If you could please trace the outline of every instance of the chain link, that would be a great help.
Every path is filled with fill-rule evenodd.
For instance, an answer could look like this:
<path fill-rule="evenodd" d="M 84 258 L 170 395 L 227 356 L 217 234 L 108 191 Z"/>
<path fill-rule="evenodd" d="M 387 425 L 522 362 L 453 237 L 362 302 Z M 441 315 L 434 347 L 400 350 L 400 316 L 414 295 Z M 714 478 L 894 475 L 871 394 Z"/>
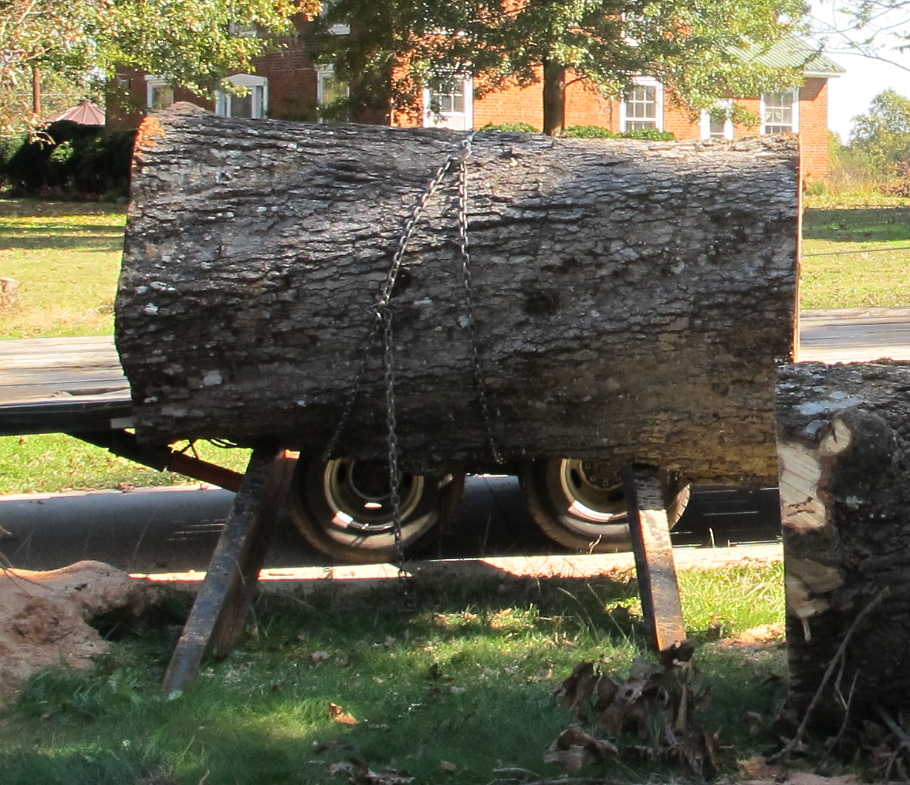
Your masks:
<path fill-rule="evenodd" d="M 467 211 L 468 198 L 467 181 L 467 160 L 471 153 L 471 147 L 469 143 L 460 162 L 458 173 L 459 181 L 459 205 L 458 214 L 459 246 L 462 264 L 461 269 L 464 294 L 466 328 L 468 332 L 472 355 L 473 377 L 475 391 L 479 404 L 491 455 L 496 464 L 502 464 L 504 460 L 497 444 L 490 413 L 482 363 L 476 335 L 473 300 L 473 291 L 469 242 L 468 238 L 469 222 Z"/>

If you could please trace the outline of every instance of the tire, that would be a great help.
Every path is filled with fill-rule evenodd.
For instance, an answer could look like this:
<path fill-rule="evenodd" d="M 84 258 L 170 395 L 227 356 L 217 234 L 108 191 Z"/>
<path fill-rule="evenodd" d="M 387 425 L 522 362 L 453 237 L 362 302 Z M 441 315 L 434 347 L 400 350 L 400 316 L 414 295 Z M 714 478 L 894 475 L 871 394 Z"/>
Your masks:
<path fill-rule="evenodd" d="M 301 457 L 292 480 L 288 508 L 292 521 L 310 545 L 333 560 L 351 563 L 389 562 L 397 559 L 386 463 L 335 459 L 329 461 L 307 460 Z M 450 518 L 461 497 L 464 485 L 464 474 L 428 475 L 402 474 L 400 494 L 401 541 L 403 550 L 410 550 L 435 527 Z"/>
<path fill-rule="evenodd" d="M 631 550 L 631 544 L 627 512 L 622 482 L 617 472 L 611 472 L 596 464 L 587 472 L 584 461 L 574 459 L 556 458 L 530 461 L 522 464 L 520 476 L 531 518 L 549 538 L 572 551 L 587 553 L 613 553 Z M 689 485 L 674 492 L 672 502 L 666 507 L 671 529 L 678 522 L 686 507 L 689 497 Z M 596 477 L 598 472 L 606 479 Z"/>

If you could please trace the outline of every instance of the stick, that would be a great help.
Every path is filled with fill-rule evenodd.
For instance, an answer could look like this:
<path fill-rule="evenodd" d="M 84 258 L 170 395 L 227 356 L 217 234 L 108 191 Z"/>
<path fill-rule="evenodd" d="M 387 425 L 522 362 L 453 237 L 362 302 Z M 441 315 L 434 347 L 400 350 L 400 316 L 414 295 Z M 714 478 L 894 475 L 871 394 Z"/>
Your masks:
<path fill-rule="evenodd" d="M 812 714 L 821 700 L 824 691 L 834 672 L 836 665 L 845 655 L 847 647 L 853 635 L 864 620 L 881 602 L 890 591 L 890 587 L 885 586 L 854 619 L 843 638 L 834 656 L 829 663 L 824 673 L 820 684 L 809 705 L 793 739 L 789 742 L 778 752 L 768 757 L 768 762 L 774 762 L 789 755 L 800 743 L 809 723 Z"/>

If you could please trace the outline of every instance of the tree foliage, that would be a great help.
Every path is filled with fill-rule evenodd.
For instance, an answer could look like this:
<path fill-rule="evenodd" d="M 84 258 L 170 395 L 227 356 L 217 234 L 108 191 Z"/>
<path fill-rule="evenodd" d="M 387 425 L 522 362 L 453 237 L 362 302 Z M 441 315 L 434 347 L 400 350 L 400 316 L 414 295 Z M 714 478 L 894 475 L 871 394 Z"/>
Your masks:
<path fill-rule="evenodd" d="M 322 31 L 337 23 L 352 22 L 351 36 L 322 35 L 317 39 L 321 59 L 335 64 L 338 74 L 360 88 L 359 101 L 377 106 L 388 100 L 398 108 L 415 107 L 419 89 L 434 74 L 469 72 L 475 77 L 475 93 L 481 95 L 510 83 L 525 85 L 544 80 L 544 131 L 562 130 L 560 87 L 567 77 L 588 79 L 610 96 L 620 96 L 638 73 L 656 77 L 693 110 L 710 107 L 721 97 L 757 94 L 762 91 L 800 83 L 798 72 L 769 68 L 743 57 L 743 51 L 756 51 L 795 29 L 805 10 L 802 0 L 640 0 L 464 0 L 455 3 L 448 0 L 333 0 L 322 17 Z"/>
<path fill-rule="evenodd" d="M 0 132 L 18 131 L 25 121 L 37 122 L 42 118 L 28 118 L 21 112 L 22 96 L 29 91 L 34 66 L 85 85 L 119 66 L 133 66 L 151 73 L 161 74 L 201 94 L 211 94 L 225 73 L 250 69 L 252 58 L 274 45 L 291 30 L 291 17 L 301 11 L 318 12 L 318 0 L 135 0 L 0 0 Z M 248 36 L 234 25 L 255 26 L 261 35 Z"/>
<path fill-rule="evenodd" d="M 855 117 L 850 140 L 851 147 L 867 159 L 872 167 L 884 174 L 893 172 L 899 165 L 910 162 L 910 99 L 899 94 L 895 90 L 888 89 L 876 96 L 871 103 L 868 112 Z"/>

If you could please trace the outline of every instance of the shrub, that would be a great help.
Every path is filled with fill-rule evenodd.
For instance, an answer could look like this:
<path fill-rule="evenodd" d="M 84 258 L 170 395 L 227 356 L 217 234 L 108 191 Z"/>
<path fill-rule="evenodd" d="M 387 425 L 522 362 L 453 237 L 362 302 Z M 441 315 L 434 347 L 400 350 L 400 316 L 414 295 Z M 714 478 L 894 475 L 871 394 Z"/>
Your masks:
<path fill-rule="evenodd" d="M 527 133 L 540 133 L 540 130 L 532 125 L 522 122 L 515 123 L 488 124 L 479 130 L 486 131 L 512 132 Z"/>
<path fill-rule="evenodd" d="M 60 121 L 47 127 L 40 138 L 11 141 L 0 149 L 0 179 L 18 196 L 53 196 L 59 198 L 92 198 L 125 196 L 128 190 L 129 170 L 134 132 L 118 132 L 107 134 L 99 126 L 86 126 L 66 121 Z"/>
<path fill-rule="evenodd" d="M 651 128 L 628 131 L 617 134 L 604 127 L 596 126 L 572 126 L 565 129 L 563 136 L 574 138 L 615 138 L 634 139 L 650 141 L 670 141 L 675 140 L 675 136 L 670 132 L 661 131 Z"/>

